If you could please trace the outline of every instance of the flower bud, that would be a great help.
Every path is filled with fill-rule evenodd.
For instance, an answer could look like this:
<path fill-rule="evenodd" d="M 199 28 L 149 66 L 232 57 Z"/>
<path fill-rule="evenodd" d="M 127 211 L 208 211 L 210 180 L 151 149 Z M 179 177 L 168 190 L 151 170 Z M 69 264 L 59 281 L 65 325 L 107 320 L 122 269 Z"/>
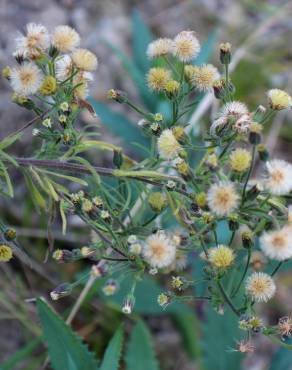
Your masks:
<path fill-rule="evenodd" d="M 11 241 L 16 239 L 16 230 L 12 228 L 7 228 L 4 232 L 4 236 L 7 241 Z"/>
<path fill-rule="evenodd" d="M 55 77 L 49 75 L 45 77 L 39 90 L 42 95 L 48 96 L 52 95 L 56 92 L 57 88 L 57 82 L 55 78 Z"/>
<path fill-rule="evenodd" d="M 168 203 L 166 198 L 164 194 L 160 192 L 151 192 L 148 198 L 148 202 L 152 210 L 157 213 L 160 213 L 167 207 Z"/>
<path fill-rule="evenodd" d="M 157 302 L 162 308 L 166 308 L 169 304 L 171 301 L 171 295 L 168 293 L 163 293 L 159 294 L 157 298 Z"/>
<path fill-rule="evenodd" d="M 62 283 L 62 284 L 55 288 L 50 294 L 52 300 L 58 300 L 63 297 L 70 295 L 72 291 L 72 287 L 70 283 Z"/>
<path fill-rule="evenodd" d="M 174 136 L 179 143 L 182 144 L 186 141 L 186 137 L 187 138 L 183 127 L 179 126 L 176 126 L 172 128 L 172 131 Z"/>
<path fill-rule="evenodd" d="M 59 249 L 55 250 L 52 256 L 58 263 L 62 263 L 71 262 L 74 260 L 74 254 L 72 251 L 64 249 Z"/>
<path fill-rule="evenodd" d="M 3 68 L 2 71 L 2 77 L 8 80 L 10 79 L 11 72 L 11 68 L 8 66 L 7 66 Z"/>
<path fill-rule="evenodd" d="M 113 89 L 110 89 L 107 94 L 107 96 L 108 98 L 117 102 L 121 104 L 126 103 L 128 100 L 126 93 L 122 91 Z"/>
<path fill-rule="evenodd" d="M 173 288 L 179 291 L 183 290 L 183 288 L 185 284 L 184 279 L 182 277 L 178 276 L 172 276 L 171 284 L 172 288 Z"/>
<path fill-rule="evenodd" d="M 249 142 L 254 145 L 256 145 L 260 143 L 261 139 L 261 134 L 263 127 L 261 124 L 257 123 L 252 123 L 249 128 L 250 131 L 249 136 Z"/>
<path fill-rule="evenodd" d="M 118 284 L 116 280 L 112 279 L 109 279 L 105 284 L 102 289 L 103 293 L 107 296 L 109 296 L 113 295 L 117 292 L 118 288 Z"/>
<path fill-rule="evenodd" d="M 4 244 L 0 244 L 0 262 L 7 262 L 13 257 L 13 253 L 11 248 L 8 245 Z"/>
<path fill-rule="evenodd" d="M 259 144 L 257 147 L 257 152 L 258 150 L 259 157 L 262 161 L 267 162 L 269 158 L 269 152 L 267 150 L 266 146 L 263 144 Z"/>
<path fill-rule="evenodd" d="M 115 149 L 113 153 L 113 163 L 116 167 L 116 168 L 120 169 L 123 163 L 123 159 L 122 152 L 123 151 Z"/>
<path fill-rule="evenodd" d="M 230 215 L 228 223 L 229 228 L 231 231 L 235 231 L 238 230 L 239 226 L 238 216 L 236 215 Z"/>
<path fill-rule="evenodd" d="M 253 244 L 253 235 L 251 231 L 246 231 L 241 234 L 241 235 L 243 247 L 247 249 L 251 248 Z"/>
<path fill-rule="evenodd" d="M 220 60 L 222 64 L 226 65 L 230 64 L 231 58 L 231 44 L 228 42 L 224 43 L 221 43 L 220 46 Z"/>
<path fill-rule="evenodd" d="M 126 314 L 131 314 L 135 303 L 135 296 L 134 298 L 133 294 L 128 294 L 125 299 L 123 303 L 122 310 L 123 313 Z"/>
<path fill-rule="evenodd" d="M 91 275 L 95 277 L 95 278 L 99 278 L 104 277 L 108 269 L 108 265 L 102 261 L 97 264 L 93 265 L 91 268 Z"/>

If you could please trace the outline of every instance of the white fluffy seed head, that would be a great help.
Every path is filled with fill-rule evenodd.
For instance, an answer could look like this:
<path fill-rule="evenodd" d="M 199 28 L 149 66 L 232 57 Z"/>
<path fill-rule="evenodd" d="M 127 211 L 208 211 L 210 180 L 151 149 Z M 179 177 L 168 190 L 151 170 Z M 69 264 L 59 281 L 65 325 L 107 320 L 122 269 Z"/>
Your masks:
<path fill-rule="evenodd" d="M 261 272 L 255 272 L 247 278 L 246 283 L 246 291 L 247 293 L 254 301 L 259 302 L 266 302 L 271 299 L 274 295 L 276 291 L 276 287 L 273 279 L 268 274 Z"/>
<path fill-rule="evenodd" d="M 145 259 L 151 267 L 156 268 L 161 268 L 169 266 L 174 262 L 176 255 L 176 247 L 171 238 L 168 237 L 165 233 L 160 231 L 152 235 L 147 238 L 143 247 L 143 255 Z"/>
<path fill-rule="evenodd" d="M 274 259 L 279 261 L 283 261 L 292 257 L 292 229 L 288 226 L 284 226 L 283 228 L 274 231 L 264 232 L 259 239 L 260 243 L 260 247 L 264 254 L 271 259 Z"/>
<path fill-rule="evenodd" d="M 207 199 L 210 210 L 218 216 L 227 216 L 231 214 L 235 210 L 238 205 L 239 197 L 238 193 L 236 191 L 234 183 L 225 181 L 227 182 L 220 182 L 217 184 L 212 184 L 207 194 Z"/>
<path fill-rule="evenodd" d="M 95 55 L 90 51 L 86 49 L 83 49 L 79 48 L 81 49 L 76 49 L 72 54 L 72 60 L 74 64 L 78 69 L 91 72 L 96 70 L 98 65 L 98 61 Z"/>
<path fill-rule="evenodd" d="M 227 116 L 232 115 L 236 116 L 240 116 L 246 114 L 248 114 L 248 109 L 246 105 L 245 104 L 238 101 L 233 101 L 225 104 L 222 108 L 220 112 L 220 115 Z"/>
<path fill-rule="evenodd" d="M 176 56 L 180 61 L 184 62 L 188 62 L 192 60 L 197 56 L 200 51 L 200 44 L 193 31 L 187 30 L 189 31 L 183 31 L 181 32 L 174 38 L 172 51 L 174 56 Z"/>
<path fill-rule="evenodd" d="M 62 56 L 57 58 L 55 65 L 56 69 L 56 76 L 58 80 L 63 81 L 66 79 L 71 76 L 73 69 L 73 63 L 71 57 L 68 55 L 62 55 Z"/>
<path fill-rule="evenodd" d="M 171 129 L 167 129 L 163 131 L 162 132 L 157 142 L 159 155 L 164 159 L 174 159 L 178 155 L 181 150 L 181 146 L 180 145 L 176 139 Z"/>
<path fill-rule="evenodd" d="M 16 39 L 16 53 L 24 56 L 33 59 L 38 57 L 40 53 L 48 49 L 50 45 L 50 38 L 49 34 L 47 30 L 43 25 L 34 23 L 29 23 L 26 27 L 26 35 L 20 34 Z"/>
<path fill-rule="evenodd" d="M 153 59 L 162 56 L 166 55 L 172 52 L 173 42 L 171 39 L 165 38 L 160 38 L 156 40 L 155 40 L 148 45 L 147 51 L 147 55 L 149 59 Z"/>
<path fill-rule="evenodd" d="M 208 91 L 212 89 L 214 81 L 218 79 L 219 78 L 219 74 L 218 69 L 214 66 L 210 64 L 206 64 L 198 67 L 194 67 L 192 71 L 191 81 L 194 86 L 200 91 Z"/>
<path fill-rule="evenodd" d="M 10 81 L 12 87 L 14 91 L 18 94 L 26 96 L 31 95 L 37 92 L 41 85 L 43 77 L 40 70 L 36 65 L 31 62 L 26 62 L 21 65 L 11 70 Z"/>
<path fill-rule="evenodd" d="M 267 162 L 266 166 L 268 174 L 268 176 L 264 182 L 266 189 L 275 195 L 284 195 L 288 193 L 292 190 L 292 165 L 284 160 L 274 159 L 274 160 Z"/>
<path fill-rule="evenodd" d="M 52 35 L 52 44 L 60 51 L 64 53 L 72 52 L 75 48 L 79 46 L 80 41 L 80 37 L 78 33 L 72 28 L 66 25 L 61 25 L 56 27 Z"/>

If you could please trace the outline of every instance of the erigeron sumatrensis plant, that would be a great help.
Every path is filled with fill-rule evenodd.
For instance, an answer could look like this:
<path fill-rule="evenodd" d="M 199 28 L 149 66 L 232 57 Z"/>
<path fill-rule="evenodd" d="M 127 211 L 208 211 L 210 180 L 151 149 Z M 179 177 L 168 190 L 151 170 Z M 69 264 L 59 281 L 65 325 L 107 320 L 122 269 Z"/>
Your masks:
<path fill-rule="evenodd" d="M 239 327 L 246 332 L 246 339 L 238 343 L 237 351 L 250 352 L 254 350 L 251 340 L 251 334 L 261 333 L 287 348 L 292 348 L 285 341 L 292 333 L 291 317 L 281 318 L 276 326 L 266 326 L 256 312 L 257 302 L 269 302 L 277 292 L 276 273 L 283 264 L 292 257 L 292 212 L 289 203 L 292 187 L 292 165 L 283 160 L 270 158 L 263 141 L 262 130 L 278 111 L 291 108 L 291 96 L 284 91 L 275 88 L 267 92 L 267 107 L 260 106 L 254 111 L 235 99 L 235 88 L 229 75 L 229 66 L 231 59 L 231 44 L 220 44 L 221 75 L 217 68 L 210 64 L 198 66 L 191 64 L 200 51 L 200 43 L 193 31 L 181 31 L 174 39 L 162 38 L 154 41 L 148 46 L 147 55 L 155 64 L 147 74 L 145 82 L 153 93 L 163 95 L 172 107 L 172 116 L 168 120 L 159 112 L 147 112 L 130 100 L 126 93 L 113 89 L 108 92 L 109 99 L 128 106 L 140 115 L 138 126 L 151 143 L 147 158 L 138 162 L 125 155 L 121 149 L 109 144 L 92 140 L 96 133 L 90 126 L 78 131 L 75 120 L 83 108 L 94 114 L 93 108 L 86 100 L 89 84 L 98 65 L 97 57 L 88 50 L 80 48 L 80 37 L 75 30 L 67 26 L 58 26 L 51 35 L 43 25 L 29 24 L 25 35 L 20 35 L 16 41 L 17 47 L 15 52 L 16 66 L 4 68 L 3 75 L 9 81 L 14 92 L 12 98 L 15 103 L 36 113 L 36 117 L 0 143 L 1 193 L 5 196 L 14 196 L 8 172 L 12 166 L 22 171 L 38 208 L 51 210 L 58 206 L 63 222 L 63 232 L 66 232 L 67 214 L 77 215 L 95 233 L 88 245 L 73 250 L 56 249 L 50 254 L 57 263 L 68 263 L 83 259 L 91 261 L 92 267 L 87 276 L 91 281 L 108 275 L 108 280 L 102 289 L 105 295 L 115 295 L 125 273 L 132 275 L 132 285 L 120 310 L 129 315 L 134 307 L 136 286 L 145 274 L 168 274 L 171 288 L 158 296 L 157 301 L 163 308 L 177 301 L 205 300 L 219 313 L 227 307 L 238 317 Z M 195 107 L 203 93 L 211 91 L 220 102 L 220 110 L 204 137 L 202 146 L 194 145 L 186 116 Z M 28 264 L 29 259 L 18 244 L 14 231 L 1 221 L 0 260 L 7 263 L 14 254 Z M 22 130 L 33 127 L 32 133 L 38 141 L 38 148 L 30 158 L 19 158 L 7 153 L 7 148 L 21 137 Z M 205 293 L 201 296 L 190 296 L 189 288 L 199 283 L 188 278 L 188 263 L 198 257 L 204 262 L 204 268 L 200 281 L 204 281 Z M 98 167 L 90 163 L 90 157 L 86 157 L 86 151 L 98 145 L 113 150 L 113 168 Z M 54 301 L 69 294 L 81 281 L 63 283 L 51 291 L 51 297 Z M 227 221 L 231 236 L 226 245 L 221 243 L 217 227 L 221 221 Z M 162 228 L 165 213 L 176 220 L 177 231 Z M 252 178 L 256 160 L 261 161 L 261 171 L 256 180 Z M 90 175 L 95 185 L 89 192 L 83 174 Z M 103 176 L 113 177 L 116 181 L 115 188 L 109 188 Z M 73 193 L 69 190 L 73 182 L 79 184 L 80 190 Z M 146 215 L 143 207 L 145 202 L 152 211 Z M 200 157 L 199 163 L 194 167 L 192 159 Z M 239 235 L 242 241 L 234 243 L 235 235 Z M 236 273 L 236 278 L 229 282 L 232 271 Z M 278 263 L 275 269 L 270 269 L 273 261 Z"/>

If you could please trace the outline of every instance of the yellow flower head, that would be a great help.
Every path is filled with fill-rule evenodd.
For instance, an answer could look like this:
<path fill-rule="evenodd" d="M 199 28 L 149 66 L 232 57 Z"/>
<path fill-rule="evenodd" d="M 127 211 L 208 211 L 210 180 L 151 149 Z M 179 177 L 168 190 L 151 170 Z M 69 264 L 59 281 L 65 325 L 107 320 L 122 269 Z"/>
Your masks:
<path fill-rule="evenodd" d="M 1 245 L 0 246 L 0 262 L 7 262 L 12 258 L 13 254 L 12 249 L 8 246 L 4 244 L 3 244 Z"/>
<path fill-rule="evenodd" d="M 172 80 L 167 81 L 164 88 L 165 92 L 172 96 L 176 95 L 179 90 L 180 86 L 179 82 L 176 81 L 171 79 Z"/>
<path fill-rule="evenodd" d="M 267 92 L 270 107 L 274 110 L 282 110 L 291 107 L 292 101 L 291 97 L 289 94 L 282 90 L 278 89 L 272 89 Z"/>
<path fill-rule="evenodd" d="M 207 204 L 207 196 L 205 192 L 201 192 L 197 194 L 196 193 L 195 200 L 197 204 L 200 208 L 204 208 Z"/>
<path fill-rule="evenodd" d="M 78 49 L 72 53 L 72 60 L 76 67 L 81 70 L 86 71 L 94 71 L 96 70 L 98 65 L 98 61 L 95 55 L 90 51 L 86 49 Z"/>
<path fill-rule="evenodd" d="M 160 91 L 164 89 L 167 83 L 171 78 L 171 72 L 168 70 L 164 68 L 158 67 L 154 68 L 151 68 L 148 73 L 147 77 L 148 85 L 150 89 L 156 91 Z"/>
<path fill-rule="evenodd" d="M 195 71 L 197 70 L 197 66 L 191 65 L 185 65 L 184 70 L 185 79 L 189 82 L 191 82 L 192 79 Z"/>
<path fill-rule="evenodd" d="M 52 76 L 49 75 L 45 77 L 39 90 L 42 95 L 47 95 L 47 96 L 51 95 L 55 93 L 57 88 L 57 83 L 56 79 Z"/>
<path fill-rule="evenodd" d="M 229 160 L 230 166 L 234 171 L 239 172 L 243 172 L 247 170 L 250 166 L 251 160 L 251 156 L 250 152 L 245 149 L 239 148 L 238 148 L 231 153 Z"/>
<path fill-rule="evenodd" d="M 221 269 L 225 269 L 231 266 L 233 263 L 235 257 L 232 249 L 224 245 L 219 245 L 218 247 L 212 248 L 210 249 L 209 256 L 209 260 L 212 265 L 217 268 Z"/>

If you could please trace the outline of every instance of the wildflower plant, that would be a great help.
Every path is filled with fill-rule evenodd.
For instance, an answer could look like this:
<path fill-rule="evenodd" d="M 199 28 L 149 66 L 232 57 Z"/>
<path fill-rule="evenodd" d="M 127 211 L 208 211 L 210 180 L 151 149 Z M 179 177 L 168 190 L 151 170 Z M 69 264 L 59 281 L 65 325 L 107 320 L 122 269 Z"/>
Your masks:
<path fill-rule="evenodd" d="M 125 92 L 113 89 L 108 92 L 108 98 L 135 111 L 140 117 L 137 127 L 150 142 L 146 157 L 139 161 L 126 155 L 122 148 L 94 139 L 98 134 L 95 127 L 77 128 L 77 118 L 81 110 L 86 109 L 94 115 L 93 107 L 86 101 L 88 86 L 98 65 L 97 57 L 90 51 L 80 47 L 81 41 L 77 32 L 68 26 L 59 26 L 50 34 L 43 25 L 29 24 L 25 35 L 18 36 L 15 54 L 16 65 L 3 69 L 3 76 L 9 81 L 14 92 L 11 100 L 25 109 L 35 112 L 36 118 L 0 142 L 0 155 L 1 195 L 13 197 L 13 187 L 9 174 L 13 167 L 22 172 L 37 208 L 49 212 L 59 209 L 63 224 L 63 233 L 67 232 L 67 217 L 73 214 L 79 217 L 93 234 L 88 240 L 88 245 L 73 249 L 57 249 L 49 253 L 56 263 L 73 263 L 78 260 L 86 260 L 91 266 L 79 281 L 62 283 L 51 291 L 51 299 L 56 300 L 68 295 L 87 278 L 92 282 L 103 277 L 108 278 L 102 290 L 105 295 L 115 295 L 126 275 L 131 277 L 131 285 L 120 311 L 130 315 L 135 309 L 135 290 L 145 275 L 168 276 L 170 289 L 157 296 L 157 303 L 164 309 L 175 302 L 204 300 L 219 313 L 229 307 L 245 334 L 245 339 L 237 343 L 239 352 L 250 352 L 254 349 L 250 341 L 251 335 L 261 333 L 287 348 L 286 337 L 291 335 L 291 317 L 282 318 L 277 326 L 266 326 L 258 318 L 256 302 L 267 302 L 277 295 L 276 273 L 292 256 L 291 196 L 292 184 L 292 165 L 284 160 L 271 158 L 264 144 L 263 129 L 278 111 L 292 107 L 290 94 L 278 89 L 269 90 L 262 105 L 251 111 L 244 102 L 235 100 L 236 89 L 228 72 L 232 56 L 230 43 L 221 44 L 219 48 L 221 70 L 210 64 L 197 66 L 193 63 L 200 50 L 200 43 L 194 31 L 182 31 L 172 39 L 160 38 L 149 44 L 146 56 L 154 63 L 145 77 L 145 82 L 154 96 L 163 96 L 171 107 L 171 117 L 166 117 L 160 112 L 149 112 L 131 100 Z M 194 142 L 187 117 L 197 104 L 201 95 L 210 90 L 221 107 L 205 133 L 201 146 Z M 7 263 L 14 254 L 28 264 L 30 260 L 20 246 L 12 229 L 1 221 L 0 260 Z M 31 157 L 19 158 L 7 152 L 10 145 L 21 139 L 21 132 L 31 127 L 37 147 Z M 102 148 L 113 152 L 112 167 L 103 168 L 93 163 L 89 150 L 99 152 Z M 188 266 L 199 260 L 203 263 L 202 275 L 197 281 L 191 278 Z M 229 240 L 223 242 L 218 230 L 221 223 L 227 223 L 230 235 Z M 193 294 L 195 284 L 202 284 L 204 294 Z M 255 178 L 255 162 L 260 161 L 260 170 Z M 113 186 L 107 180 L 108 176 L 113 179 Z M 278 263 L 272 271 L 273 261 Z M 170 219 L 173 227 L 167 227 Z M 235 241 L 238 235 L 242 241 Z"/>

